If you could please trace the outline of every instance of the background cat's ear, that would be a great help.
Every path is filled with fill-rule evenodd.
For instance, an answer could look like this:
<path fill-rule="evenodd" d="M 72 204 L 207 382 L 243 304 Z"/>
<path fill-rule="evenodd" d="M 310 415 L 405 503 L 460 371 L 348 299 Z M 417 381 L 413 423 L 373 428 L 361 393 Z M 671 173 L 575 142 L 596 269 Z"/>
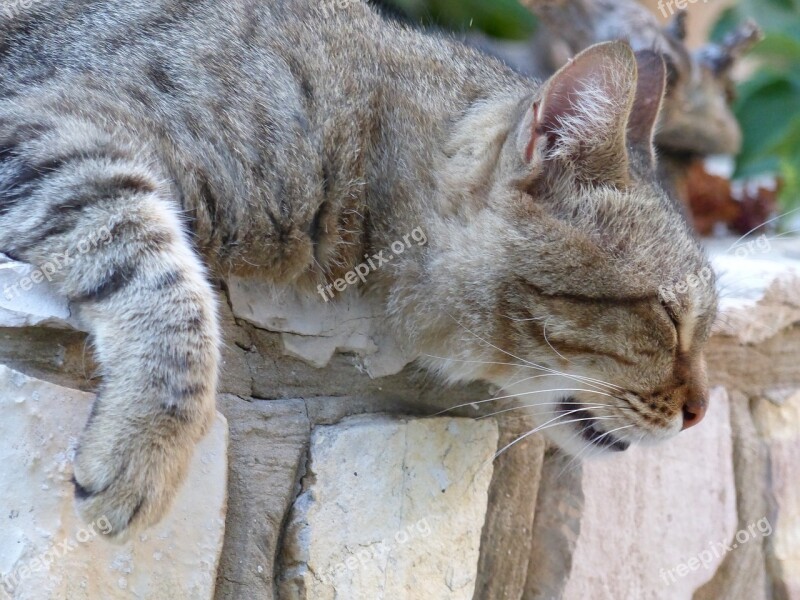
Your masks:
<path fill-rule="evenodd" d="M 656 125 L 660 112 L 666 86 L 666 67 L 662 54 L 649 50 L 635 52 L 635 56 L 638 68 L 638 77 L 635 98 L 628 123 L 627 131 L 629 148 L 647 167 L 655 168 L 655 155 L 653 141 Z"/>
<path fill-rule="evenodd" d="M 627 184 L 629 177 L 625 130 L 633 103 L 637 69 L 634 53 L 627 43 L 618 41 L 596 44 L 580 53 L 546 82 L 540 97 L 525 117 L 521 132 L 521 143 L 526 163 L 538 172 L 541 164 L 549 160 L 559 160 L 571 165 L 577 177 L 585 181 L 623 186 Z"/>

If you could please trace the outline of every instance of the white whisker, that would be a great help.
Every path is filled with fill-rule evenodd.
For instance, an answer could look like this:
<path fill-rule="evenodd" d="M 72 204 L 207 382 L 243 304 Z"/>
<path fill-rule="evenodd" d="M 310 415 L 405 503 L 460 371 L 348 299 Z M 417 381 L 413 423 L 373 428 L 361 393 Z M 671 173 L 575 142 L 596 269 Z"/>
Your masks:
<path fill-rule="evenodd" d="M 509 412 L 529 408 L 535 408 L 540 406 L 553 405 L 555 404 L 560 405 L 563 403 L 540 403 L 536 404 L 531 404 L 521 405 L 501 410 L 477 417 L 477 420 L 482 420 L 490 417 Z M 578 405 L 585 409 L 592 409 L 613 408 L 613 405 L 601 404 L 568 403 L 574 405 Z M 552 414 L 552 410 L 547 412 L 539 413 L 527 413 L 531 416 L 538 416 Z"/>
<path fill-rule="evenodd" d="M 501 389 L 507 389 L 525 382 L 536 379 L 545 377 L 549 377 L 556 376 L 553 374 L 542 374 L 524 378 L 516 381 L 512 383 L 508 383 L 502 386 Z"/>
<path fill-rule="evenodd" d="M 543 329 L 543 336 L 546 342 L 553 352 L 561 358 L 566 361 L 571 363 L 572 361 L 568 359 L 555 349 L 547 337 L 547 332 L 546 330 L 548 321 L 544 322 Z"/>
<path fill-rule="evenodd" d="M 755 227 L 739 238 L 726 250 L 726 253 L 729 252 L 739 244 L 743 240 L 749 235 L 764 226 L 795 212 L 800 211 L 800 206 L 775 217 Z"/>
<path fill-rule="evenodd" d="M 772 241 L 788 235 L 793 235 L 799 233 L 800 233 L 800 229 L 793 229 L 795 230 L 790 230 L 779 234 L 772 237 L 768 238 L 769 241 Z"/>
<path fill-rule="evenodd" d="M 569 424 L 571 423 L 595 419 L 600 420 L 610 419 L 616 417 L 598 417 L 584 418 L 567 421 L 566 422 L 554 423 L 553 422 L 570 415 L 585 410 L 584 408 L 579 408 L 559 415 L 521 436 L 496 453 L 494 457 L 495 459 L 505 451 L 520 441 L 538 432 L 548 428 L 552 422 L 552 426 Z"/>
<path fill-rule="evenodd" d="M 522 318 L 518 318 L 512 317 L 508 315 L 500 315 L 514 322 L 522 322 L 539 321 L 544 319 L 546 317 L 538 317 Z"/>
<path fill-rule="evenodd" d="M 510 444 L 508 445 L 495 455 L 495 459 L 505 451 L 520 441 L 536 433 L 552 428 L 556 426 L 570 424 L 585 421 L 610 420 L 620 418 L 613 416 L 609 416 L 605 417 L 592 417 L 569 420 L 569 421 L 554 423 L 550 424 L 549 422 L 525 434 Z"/>
<path fill-rule="evenodd" d="M 468 402 L 445 409 L 433 415 L 434 416 L 439 416 L 450 411 L 469 406 L 477 405 L 494 401 L 520 397 L 539 393 L 554 392 L 584 392 L 597 394 L 615 398 L 615 396 L 599 391 L 582 389 L 558 388 L 553 389 L 537 390 L 486 399 L 478 401 Z"/>
<path fill-rule="evenodd" d="M 450 358 L 423 353 L 419 355 L 445 361 L 451 361 L 455 362 L 494 365 L 501 365 L 510 366 L 527 369 L 538 369 L 549 373 L 549 374 L 562 376 L 589 385 L 594 384 L 597 386 L 604 386 L 608 388 L 622 390 L 622 388 L 613 384 L 592 378 L 583 376 L 566 373 L 547 367 L 542 366 L 528 361 L 523 361 L 529 364 L 522 364 L 493 361 L 485 361 Z"/>

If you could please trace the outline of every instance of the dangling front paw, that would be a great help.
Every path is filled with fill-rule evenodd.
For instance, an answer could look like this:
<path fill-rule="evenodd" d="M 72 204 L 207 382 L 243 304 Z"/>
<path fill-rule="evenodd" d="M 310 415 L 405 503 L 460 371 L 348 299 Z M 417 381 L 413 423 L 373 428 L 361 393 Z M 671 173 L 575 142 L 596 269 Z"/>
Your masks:
<path fill-rule="evenodd" d="M 131 533 L 154 524 L 164 517 L 185 478 L 195 445 L 203 427 L 191 427 L 170 415 L 142 416 L 138 421 L 115 421 L 97 416 L 91 421 L 84 434 L 76 455 L 73 478 L 77 509 L 87 524 L 110 523 L 105 529 L 109 538 L 125 541 Z"/>

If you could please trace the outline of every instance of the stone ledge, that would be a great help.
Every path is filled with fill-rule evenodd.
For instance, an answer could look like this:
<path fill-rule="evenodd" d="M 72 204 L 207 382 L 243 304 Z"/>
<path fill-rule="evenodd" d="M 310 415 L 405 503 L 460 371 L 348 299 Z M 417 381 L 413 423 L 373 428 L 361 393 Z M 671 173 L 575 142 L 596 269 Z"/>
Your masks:
<path fill-rule="evenodd" d="M 730 337 L 743 344 L 755 344 L 763 342 L 800 321 L 800 244 L 794 240 L 768 242 L 769 249 L 759 251 L 757 246 L 753 246 L 750 254 L 743 256 L 732 255 L 727 242 L 713 244 L 711 250 L 712 261 L 719 278 L 718 285 L 720 292 L 720 307 L 723 318 L 719 319 L 715 333 L 722 336 Z"/>

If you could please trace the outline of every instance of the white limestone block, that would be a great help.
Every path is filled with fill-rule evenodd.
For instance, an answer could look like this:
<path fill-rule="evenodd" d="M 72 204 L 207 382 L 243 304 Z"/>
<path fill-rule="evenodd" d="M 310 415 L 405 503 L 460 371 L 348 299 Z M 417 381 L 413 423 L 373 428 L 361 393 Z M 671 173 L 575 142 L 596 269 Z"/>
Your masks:
<path fill-rule="evenodd" d="M 304 294 L 289 289 L 279 289 L 263 281 L 233 277 L 229 282 L 229 294 L 234 315 L 262 329 L 282 333 L 285 354 L 301 359 L 318 368 L 323 368 L 328 364 L 336 352 L 349 352 L 359 357 L 362 369 L 374 378 L 397 374 L 415 358 L 400 346 L 385 326 L 385 315 L 382 308 L 375 300 L 360 296 L 357 290 L 349 289 L 333 301 L 326 302 L 321 296 Z"/>
<path fill-rule="evenodd" d="M 336 425 L 318 427 L 313 433 L 304 491 L 295 503 L 285 546 L 282 599 L 329 600 L 344 598 L 379 600 L 471 600 L 475 587 L 480 541 L 487 508 L 488 488 L 493 471 L 491 460 L 497 449 L 498 433 L 494 422 L 447 418 L 400 420 L 378 417 L 356 417 Z"/>
<path fill-rule="evenodd" d="M 93 395 L 39 381 L 0 365 L 0 553 L 0 599 L 27 600 L 108 600 L 138 598 L 173 600 L 212 600 L 224 533 L 227 492 L 227 422 L 219 413 L 209 433 L 197 448 L 189 476 L 169 516 L 163 522 L 124 545 L 113 545 L 98 535 L 109 528 L 107 520 L 88 525 L 79 520 L 74 508 L 71 464 L 78 437 L 87 419 Z"/>
<path fill-rule="evenodd" d="M 71 315 L 67 300 L 56 292 L 43 271 L 26 264 L 12 261 L 0 253 L 0 327 L 48 326 L 62 328 L 78 328 L 76 322 Z"/>
<path fill-rule="evenodd" d="M 743 344 L 757 344 L 777 334 L 800 320 L 800 238 L 769 239 L 766 235 L 734 244 L 733 240 L 717 241 L 711 244 L 710 253 L 713 265 L 717 273 L 722 317 L 717 321 L 716 333 L 732 336 Z"/>
<path fill-rule="evenodd" d="M 563 600 L 617 600 L 624 597 L 642 600 L 690 600 L 696 589 L 711 578 L 726 556 L 721 544 L 728 544 L 736 532 L 737 518 L 730 418 L 727 395 L 721 387 L 713 390 L 708 413 L 702 425 L 683 432 L 669 442 L 653 446 L 635 446 L 624 453 L 584 463 L 582 484 L 585 501 L 578 539 L 563 596 Z M 761 544 L 760 536 L 749 543 Z"/>

